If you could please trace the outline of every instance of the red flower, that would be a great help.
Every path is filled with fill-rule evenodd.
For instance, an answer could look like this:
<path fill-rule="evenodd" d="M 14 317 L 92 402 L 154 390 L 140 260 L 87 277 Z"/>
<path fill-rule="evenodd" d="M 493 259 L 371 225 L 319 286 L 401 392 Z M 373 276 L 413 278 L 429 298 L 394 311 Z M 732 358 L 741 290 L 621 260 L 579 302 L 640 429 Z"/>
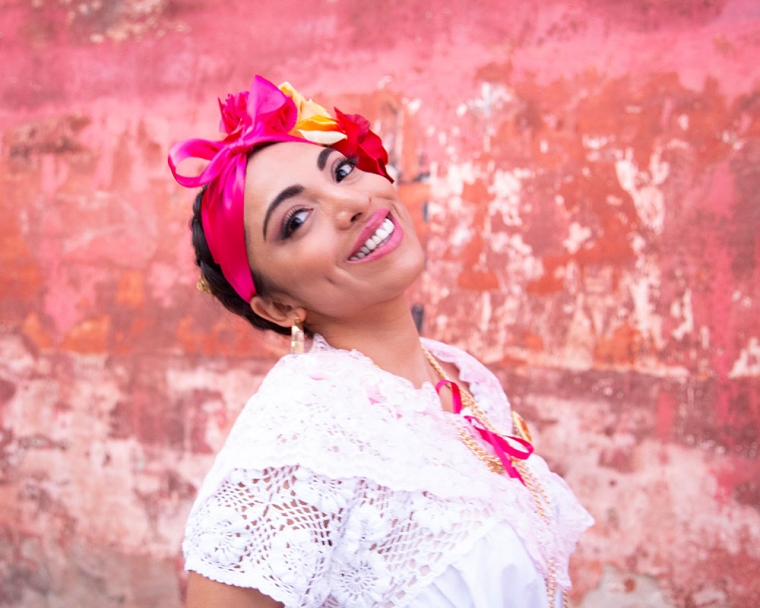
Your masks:
<path fill-rule="evenodd" d="M 353 157 L 357 159 L 357 166 L 360 170 L 377 174 L 386 177 L 389 181 L 394 182 L 385 169 L 388 160 L 388 156 L 379 136 L 371 131 L 369 122 L 359 114 L 347 115 L 335 108 L 336 117 L 341 131 L 345 133 L 347 138 L 332 145 L 333 148 L 339 151 L 347 157 Z"/>
<path fill-rule="evenodd" d="M 249 91 L 241 91 L 234 95 L 229 93 L 224 103 L 218 99 L 221 115 L 219 130 L 228 134 L 235 133 L 243 127 L 245 120 L 248 115 L 247 105 L 249 95 Z"/>

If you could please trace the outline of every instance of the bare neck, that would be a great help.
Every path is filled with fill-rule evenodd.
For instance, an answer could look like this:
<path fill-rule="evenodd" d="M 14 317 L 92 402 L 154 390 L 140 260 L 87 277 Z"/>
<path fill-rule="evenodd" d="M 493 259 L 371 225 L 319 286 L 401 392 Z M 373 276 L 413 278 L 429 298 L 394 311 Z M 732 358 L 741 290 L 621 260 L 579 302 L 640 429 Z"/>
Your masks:
<path fill-rule="evenodd" d="M 313 329 L 322 335 L 331 346 L 348 350 L 355 349 L 368 357 L 380 368 L 411 381 L 418 388 L 426 381 L 435 381 L 435 377 L 421 348 L 419 335 L 407 300 L 403 296 L 393 301 L 364 310 L 361 317 L 348 321 L 319 323 Z"/>

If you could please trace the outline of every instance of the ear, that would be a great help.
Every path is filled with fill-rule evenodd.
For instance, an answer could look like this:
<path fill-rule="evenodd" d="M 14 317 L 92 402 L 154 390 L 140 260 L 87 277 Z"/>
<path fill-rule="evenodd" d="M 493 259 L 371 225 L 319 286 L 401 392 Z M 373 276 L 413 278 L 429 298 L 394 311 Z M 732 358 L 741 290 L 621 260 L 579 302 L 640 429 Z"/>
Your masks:
<path fill-rule="evenodd" d="M 278 325 L 289 329 L 292 325 L 296 317 L 302 322 L 305 322 L 306 316 L 306 310 L 301 307 L 254 295 L 250 301 L 250 307 L 255 314 Z"/>

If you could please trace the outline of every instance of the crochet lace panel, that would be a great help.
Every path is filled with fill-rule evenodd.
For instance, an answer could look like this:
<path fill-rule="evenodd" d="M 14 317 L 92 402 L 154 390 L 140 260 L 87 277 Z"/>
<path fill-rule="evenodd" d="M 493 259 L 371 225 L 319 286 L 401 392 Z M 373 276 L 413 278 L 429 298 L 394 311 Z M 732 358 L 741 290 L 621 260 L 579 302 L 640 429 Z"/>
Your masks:
<path fill-rule="evenodd" d="M 288 606 L 402 606 L 469 549 L 500 520 L 513 526 L 540 574 L 546 575 L 548 558 L 555 560 L 559 587 L 570 588 L 566 564 L 579 535 L 592 521 L 562 479 L 551 473 L 541 459 L 532 455 L 528 463 L 552 499 L 555 515 L 548 526 L 536 513 L 532 496 L 518 481 L 492 473 L 462 442 L 430 383 L 416 390 L 410 382 L 382 371 L 361 353 L 333 349 L 318 336 L 309 354 L 282 358 L 241 413 L 204 484 L 188 521 L 183 547 L 188 569 L 226 584 L 256 588 Z M 431 341 L 424 342 L 435 356 L 455 364 L 482 408 L 502 431 L 511 432 L 509 405 L 496 378 L 473 358 L 456 349 Z"/>

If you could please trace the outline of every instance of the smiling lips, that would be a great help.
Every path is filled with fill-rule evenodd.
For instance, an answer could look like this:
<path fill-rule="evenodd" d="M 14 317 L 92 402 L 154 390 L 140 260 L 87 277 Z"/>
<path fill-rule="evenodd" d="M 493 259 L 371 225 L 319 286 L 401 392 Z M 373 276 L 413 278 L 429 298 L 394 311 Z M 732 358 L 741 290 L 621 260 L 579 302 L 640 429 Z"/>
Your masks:
<path fill-rule="evenodd" d="M 391 252 L 401 241 L 403 237 L 403 229 L 395 223 L 388 209 L 380 209 L 372 215 L 360 234 L 349 261 L 354 262 L 377 259 Z"/>

